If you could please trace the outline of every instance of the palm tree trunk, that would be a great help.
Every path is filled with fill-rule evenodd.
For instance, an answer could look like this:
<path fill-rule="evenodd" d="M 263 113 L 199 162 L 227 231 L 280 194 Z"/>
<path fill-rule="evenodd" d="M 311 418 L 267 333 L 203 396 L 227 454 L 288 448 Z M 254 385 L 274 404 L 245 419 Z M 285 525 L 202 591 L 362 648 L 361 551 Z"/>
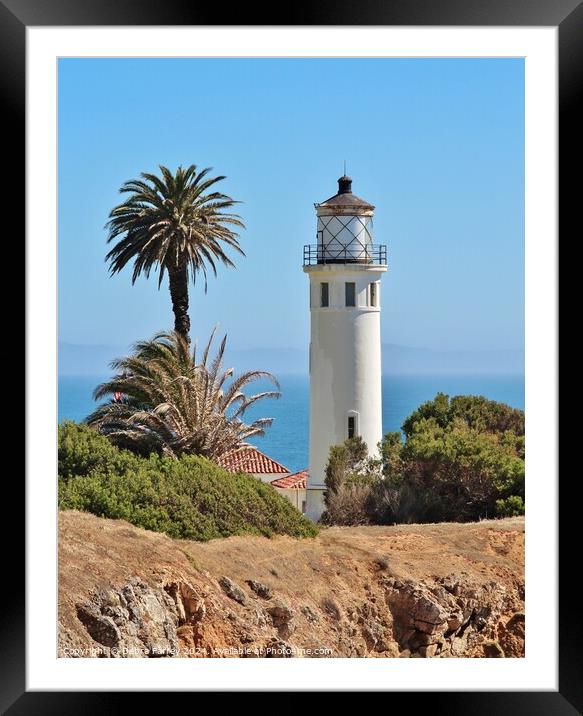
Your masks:
<path fill-rule="evenodd" d="M 173 310 L 175 318 L 174 329 L 185 337 L 189 342 L 190 320 L 188 313 L 189 302 L 188 291 L 188 273 L 186 264 L 180 264 L 175 268 L 169 270 L 169 284 Z"/>

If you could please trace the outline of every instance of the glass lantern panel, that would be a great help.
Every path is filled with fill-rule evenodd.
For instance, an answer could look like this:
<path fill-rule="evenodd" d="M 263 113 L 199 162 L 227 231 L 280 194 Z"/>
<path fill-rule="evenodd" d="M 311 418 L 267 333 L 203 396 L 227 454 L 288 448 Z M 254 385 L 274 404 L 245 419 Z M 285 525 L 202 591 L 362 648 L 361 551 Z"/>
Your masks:
<path fill-rule="evenodd" d="M 372 217 L 360 216 L 326 216 L 318 217 L 317 237 L 323 260 L 360 260 L 368 258 L 367 249 L 372 243 Z"/>

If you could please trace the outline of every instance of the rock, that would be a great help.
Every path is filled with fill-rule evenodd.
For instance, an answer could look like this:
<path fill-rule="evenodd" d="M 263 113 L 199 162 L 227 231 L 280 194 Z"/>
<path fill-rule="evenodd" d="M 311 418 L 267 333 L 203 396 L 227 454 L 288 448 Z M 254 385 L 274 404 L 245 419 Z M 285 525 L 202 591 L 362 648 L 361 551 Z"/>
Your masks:
<path fill-rule="evenodd" d="M 101 614 L 99 610 L 95 605 L 90 604 L 88 605 L 77 605 L 77 615 L 79 619 L 84 625 L 93 639 L 104 646 L 115 647 L 121 642 L 121 633 L 117 625 L 111 617 Z"/>
<path fill-rule="evenodd" d="M 430 634 L 423 632 L 419 631 L 415 631 L 414 633 L 407 642 L 410 648 L 415 651 L 419 650 L 421 647 L 425 647 L 435 642 L 435 639 L 438 638 L 435 634 Z"/>
<path fill-rule="evenodd" d="M 179 621 L 176 606 L 163 588 L 153 588 L 135 577 L 117 591 L 111 589 L 103 590 L 94 595 L 90 602 L 77 605 L 77 616 L 93 640 L 106 647 L 110 650 L 98 655 L 109 657 L 149 657 L 174 656 L 178 650 L 178 642 L 176 630 Z"/>
<path fill-rule="evenodd" d="M 393 615 L 394 620 L 403 633 L 408 633 L 412 629 L 429 634 L 432 634 L 447 626 L 447 614 L 438 599 L 425 587 L 409 580 L 399 588 L 394 588 L 387 590 L 387 603 Z"/>
<path fill-rule="evenodd" d="M 517 627 L 520 625 L 519 629 L 524 630 L 525 622 L 525 616 L 524 612 L 517 612 L 512 615 L 511 619 L 507 623 L 506 627 Z"/>
<path fill-rule="evenodd" d="M 361 632 L 366 644 L 368 650 L 380 653 L 386 652 L 390 649 L 390 645 L 386 638 L 386 633 L 384 628 L 377 622 L 372 622 L 371 624 L 363 628 Z"/>
<path fill-rule="evenodd" d="M 266 627 L 268 623 L 268 618 L 269 616 L 262 607 L 254 610 L 253 617 L 253 624 L 257 626 L 262 629 Z"/>
<path fill-rule="evenodd" d="M 401 650 L 407 649 L 421 656 L 460 656 L 465 655 L 484 656 L 483 640 L 495 641 L 497 636 L 495 629 L 501 615 L 505 613 L 512 599 L 503 584 L 489 583 L 480 586 L 464 577 L 452 575 L 427 583 L 421 583 L 410 580 L 385 581 L 385 599 L 393 618 L 393 634 Z M 490 645 L 486 649 L 489 655 L 496 656 L 497 649 Z M 505 627 L 501 627 L 500 632 L 506 635 Z"/>
<path fill-rule="evenodd" d="M 179 624 L 192 623 L 202 620 L 206 614 L 206 605 L 204 600 L 194 587 L 186 581 L 170 582 L 164 586 L 165 591 L 168 593 L 175 603 L 179 619 Z"/>
<path fill-rule="evenodd" d="M 450 615 L 447 620 L 447 627 L 448 631 L 454 632 L 458 630 L 462 625 L 462 618 L 463 618 L 461 614 L 457 614 L 455 615 Z"/>
<path fill-rule="evenodd" d="M 449 576 L 442 578 L 439 582 L 444 589 L 455 596 L 459 596 L 461 592 L 461 588 L 460 583 L 457 577 L 453 575 L 449 575 Z"/>
<path fill-rule="evenodd" d="M 504 658 L 505 654 L 498 641 L 491 640 L 493 641 L 486 641 L 483 645 L 483 649 L 485 657 L 490 658 Z"/>
<path fill-rule="evenodd" d="M 498 639 L 506 657 L 515 658 L 519 658 L 524 657 L 525 649 L 525 616 L 523 612 L 516 612 L 505 624 L 501 622 L 498 627 Z"/>
<path fill-rule="evenodd" d="M 319 616 L 317 612 L 308 605 L 304 605 L 300 607 L 301 613 L 305 616 L 308 621 L 314 623 L 319 621 Z"/>
<path fill-rule="evenodd" d="M 377 604 L 369 601 L 359 606 L 356 611 L 356 620 L 360 627 L 361 635 L 365 642 L 367 650 L 382 653 L 389 650 L 390 635 L 386 632 L 389 624 L 386 609 L 381 610 Z"/>
<path fill-rule="evenodd" d="M 271 599 L 273 595 L 273 589 L 269 586 L 262 583 L 258 581 L 250 579 L 251 580 L 246 580 L 246 582 L 252 591 L 260 597 L 267 600 Z"/>
<path fill-rule="evenodd" d="M 419 649 L 419 655 L 423 658 L 429 658 L 433 657 L 437 654 L 438 650 L 438 644 L 430 644 L 425 646 L 421 646 Z"/>
<path fill-rule="evenodd" d="M 271 617 L 273 625 L 278 631 L 279 635 L 284 639 L 290 636 L 295 630 L 296 626 L 293 620 L 295 613 L 291 607 L 285 603 L 280 601 L 267 609 L 268 613 Z"/>
<path fill-rule="evenodd" d="M 447 616 L 439 603 L 434 601 L 425 595 L 421 595 L 417 601 L 413 617 L 413 624 L 418 630 L 429 634 L 432 634 L 439 630 L 446 620 Z"/>
<path fill-rule="evenodd" d="M 272 619 L 274 626 L 278 627 L 291 621 L 294 616 L 294 611 L 290 606 L 283 602 L 279 602 L 272 606 L 267 610 Z"/>
<path fill-rule="evenodd" d="M 226 576 L 224 576 L 219 580 L 219 584 L 226 595 L 243 606 L 247 603 L 247 598 L 242 588 Z"/>

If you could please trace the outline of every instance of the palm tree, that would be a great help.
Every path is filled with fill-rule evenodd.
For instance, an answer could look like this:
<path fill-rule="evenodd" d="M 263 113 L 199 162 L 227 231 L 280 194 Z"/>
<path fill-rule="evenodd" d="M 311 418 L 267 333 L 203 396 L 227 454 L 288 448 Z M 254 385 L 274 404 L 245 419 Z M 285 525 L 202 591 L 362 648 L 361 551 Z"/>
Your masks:
<path fill-rule="evenodd" d="M 226 343 L 225 335 L 215 356 L 211 360 L 210 353 L 215 333 L 214 329 L 198 363 L 196 346 L 191 350 L 187 339 L 179 332 L 159 333 L 150 340 L 137 343 L 131 356 L 113 361 L 112 366 L 117 372 L 112 379 L 98 386 L 94 392 L 95 400 L 112 395 L 112 400 L 100 406 L 85 421 L 119 446 L 144 454 L 155 452 L 175 457 L 185 453 L 202 455 L 214 460 L 225 452 L 239 446 L 250 437 L 264 434 L 264 429 L 272 423 L 271 418 L 260 418 L 248 424 L 243 421 L 244 414 L 250 406 L 263 399 L 281 395 L 276 391 L 266 391 L 250 396 L 244 394 L 241 389 L 258 379 L 267 379 L 279 388 L 277 381 L 271 373 L 254 370 L 234 377 L 232 368 L 223 370 L 223 359 Z"/>
<path fill-rule="evenodd" d="M 235 266 L 223 249 L 229 247 L 244 255 L 238 241 L 238 235 L 231 227 L 245 227 L 238 214 L 228 212 L 237 202 L 227 195 L 214 191 L 206 192 L 225 176 L 207 178 L 210 167 L 198 172 L 194 164 L 185 169 L 179 166 L 174 175 L 166 166 L 160 166 L 161 176 L 148 173 L 141 173 L 142 180 L 125 181 L 119 192 L 131 194 L 126 200 L 111 211 L 106 227 L 109 231 L 108 243 L 122 236 L 106 256 L 112 275 L 120 271 L 133 259 L 132 285 L 142 272 L 148 278 L 153 267 L 158 271 L 159 288 L 167 271 L 175 323 L 174 328 L 188 339 L 190 328 L 188 286 L 190 277 L 195 281 L 199 270 L 203 274 L 206 293 L 208 267 L 217 275 L 217 261 L 227 266 Z"/>

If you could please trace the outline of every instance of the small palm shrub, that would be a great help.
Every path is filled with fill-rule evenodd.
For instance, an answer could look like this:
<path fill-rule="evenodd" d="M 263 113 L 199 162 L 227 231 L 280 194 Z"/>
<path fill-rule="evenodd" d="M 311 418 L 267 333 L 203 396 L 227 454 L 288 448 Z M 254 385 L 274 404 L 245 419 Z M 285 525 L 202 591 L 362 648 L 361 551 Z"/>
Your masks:
<path fill-rule="evenodd" d="M 271 390 L 248 396 L 242 390 L 258 379 L 266 379 L 279 387 L 275 378 L 269 372 L 254 370 L 235 376 L 231 368 L 224 370 L 223 363 L 226 341 L 224 337 L 215 355 L 211 357 L 214 330 L 199 360 L 196 344 L 192 350 L 185 336 L 175 331 L 156 335 L 152 340 L 136 343 L 132 355 L 112 362 L 117 373 L 110 380 L 98 386 L 94 392 L 95 400 L 111 396 L 111 400 L 99 406 L 85 421 L 118 446 L 145 456 L 153 452 L 176 458 L 183 454 L 195 454 L 215 459 L 254 436 L 264 435 L 264 429 L 272 423 L 272 418 L 259 418 L 248 424 L 244 419 L 247 409 L 262 399 L 279 397 L 279 392 Z"/>

